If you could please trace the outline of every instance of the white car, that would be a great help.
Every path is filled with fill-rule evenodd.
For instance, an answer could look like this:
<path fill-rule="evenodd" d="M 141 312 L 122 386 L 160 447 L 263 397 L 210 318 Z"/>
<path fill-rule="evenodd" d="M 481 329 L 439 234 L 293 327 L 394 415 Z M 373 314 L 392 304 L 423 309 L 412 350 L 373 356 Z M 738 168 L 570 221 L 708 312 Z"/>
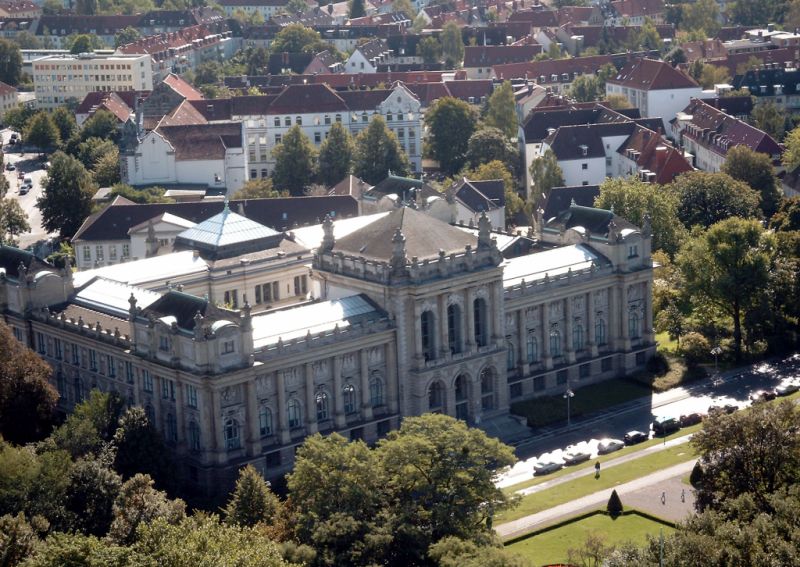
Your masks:
<path fill-rule="evenodd" d="M 548 461 L 544 462 L 537 462 L 534 466 L 534 476 L 539 476 L 549 474 L 553 472 L 557 471 L 561 469 L 563 465 L 561 463 L 553 461 Z"/>
<path fill-rule="evenodd" d="M 609 438 L 604 438 L 599 441 L 597 447 L 598 454 L 607 454 L 621 449 L 626 445 L 622 440 Z"/>
<path fill-rule="evenodd" d="M 788 379 L 780 383 L 775 389 L 775 393 L 779 396 L 786 396 L 791 394 L 800 390 L 800 384 L 794 379 Z"/>
<path fill-rule="evenodd" d="M 587 461 L 591 458 L 591 454 L 588 450 L 582 449 L 574 449 L 567 452 L 563 457 L 566 465 L 575 465 Z"/>

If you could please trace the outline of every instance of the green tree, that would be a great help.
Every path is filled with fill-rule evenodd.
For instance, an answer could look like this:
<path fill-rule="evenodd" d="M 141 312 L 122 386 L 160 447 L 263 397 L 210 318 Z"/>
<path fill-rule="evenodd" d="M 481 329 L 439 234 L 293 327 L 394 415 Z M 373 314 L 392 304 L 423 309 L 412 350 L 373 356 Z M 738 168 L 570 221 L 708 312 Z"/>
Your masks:
<path fill-rule="evenodd" d="M 116 49 L 123 45 L 135 42 L 141 38 L 141 35 L 138 29 L 129 26 L 115 33 L 114 48 Z"/>
<path fill-rule="evenodd" d="M 232 199 L 237 200 L 268 198 L 289 197 L 288 191 L 279 192 L 273 189 L 272 179 L 266 178 L 260 178 L 246 181 L 242 187 L 232 196 Z"/>
<path fill-rule="evenodd" d="M 613 490 L 609 498 L 607 505 L 607 510 L 610 516 L 615 517 L 620 515 L 623 511 L 623 506 L 620 498 L 616 490 Z"/>
<path fill-rule="evenodd" d="M 402 176 L 408 174 L 410 168 L 408 158 L 400 146 L 394 133 L 387 126 L 382 117 L 376 116 L 371 121 L 368 127 L 356 136 L 353 163 L 353 172 L 356 176 L 373 185 L 385 179 L 389 173 Z"/>
<path fill-rule="evenodd" d="M 85 141 L 91 138 L 110 139 L 115 141 L 119 138 L 118 123 L 117 119 L 111 112 L 104 110 L 98 110 L 89 118 L 84 123 L 80 132 L 80 140 Z"/>
<path fill-rule="evenodd" d="M 677 216 L 687 229 L 697 225 L 708 227 L 721 220 L 731 217 L 751 218 L 760 216 L 759 206 L 760 198 L 759 194 L 744 183 L 736 180 L 724 173 L 712 173 L 696 171 L 683 174 L 677 177 L 669 187 L 678 199 Z"/>
<path fill-rule="evenodd" d="M 624 95 L 617 93 L 607 95 L 603 104 L 609 108 L 616 110 L 627 109 L 633 108 L 633 106 Z"/>
<path fill-rule="evenodd" d="M 483 180 L 502 180 L 504 186 L 505 208 L 505 216 L 507 221 L 512 222 L 518 213 L 525 209 L 525 201 L 518 195 L 516 183 L 511 173 L 503 162 L 496 160 L 480 165 L 475 169 L 462 172 L 462 176 L 470 180 L 478 181 Z"/>
<path fill-rule="evenodd" d="M 41 150 L 46 150 L 56 146 L 60 143 L 59 131 L 50 114 L 45 111 L 40 111 L 29 120 L 24 135 L 27 143 Z"/>
<path fill-rule="evenodd" d="M 38 538 L 31 525 L 27 522 L 23 513 L 19 512 L 16 516 L 8 515 L 0 516 L 0 566 L 9 567 L 20 564 L 34 553 Z"/>
<path fill-rule="evenodd" d="M 225 509 L 225 519 L 226 523 L 250 527 L 262 523 L 268 524 L 272 522 L 276 515 L 281 504 L 277 497 L 270 489 L 270 485 L 254 467 L 249 465 L 240 470 L 235 488 Z"/>
<path fill-rule="evenodd" d="M 485 119 L 487 125 L 499 129 L 509 138 L 516 138 L 519 128 L 518 124 L 515 99 L 512 87 L 510 81 L 504 81 L 501 85 L 494 90 L 488 101 Z"/>
<path fill-rule="evenodd" d="M 746 494 L 752 495 L 759 510 L 769 510 L 767 497 L 782 488 L 797 484 L 797 472 L 800 468 L 800 414 L 792 403 L 784 402 L 777 405 L 755 404 L 748 412 L 739 412 L 730 416 L 712 416 L 700 431 L 693 436 L 691 442 L 698 452 L 703 470 L 703 481 L 697 491 L 697 504 L 700 511 L 707 508 L 718 509 L 724 502 Z"/>
<path fill-rule="evenodd" d="M 113 520 L 112 507 L 120 491 L 121 483 L 120 476 L 96 459 L 90 458 L 77 461 L 70 471 L 69 483 L 65 496 L 65 508 L 71 515 L 70 523 L 73 528 L 86 534 L 101 537 L 107 534 Z"/>
<path fill-rule="evenodd" d="M 78 144 L 75 156 L 87 169 L 91 169 L 98 160 L 107 154 L 117 150 L 118 157 L 118 150 L 116 146 L 111 140 L 95 137 L 91 137 Z"/>
<path fill-rule="evenodd" d="M 84 15 L 93 15 L 97 13 L 97 0 L 76 0 L 75 10 L 77 14 Z"/>
<path fill-rule="evenodd" d="M 3 118 L 5 125 L 18 132 L 23 132 L 27 123 L 34 114 L 36 114 L 36 110 L 28 106 L 19 104 L 17 107 L 7 110 Z"/>
<path fill-rule="evenodd" d="M 317 52 L 326 49 L 331 49 L 331 46 L 322 40 L 320 34 L 314 30 L 301 24 L 289 24 L 279 31 L 276 35 L 270 46 L 272 53 L 278 53 L 287 52 L 291 53 L 308 52 Z"/>
<path fill-rule="evenodd" d="M 585 74 L 578 77 L 573 81 L 569 89 L 569 96 L 579 102 L 588 102 L 597 100 L 605 97 L 605 90 L 600 90 L 600 80 L 594 75 Z"/>
<path fill-rule="evenodd" d="M 92 169 L 92 173 L 94 180 L 98 187 L 110 187 L 120 182 L 119 155 L 119 150 L 115 145 L 113 149 L 100 157 L 95 161 Z"/>
<path fill-rule="evenodd" d="M 106 566 L 123 567 L 130 564 L 128 562 L 130 554 L 129 550 L 109 543 L 94 536 L 72 533 L 55 532 L 49 535 L 46 540 L 39 545 L 33 557 L 26 562 L 26 567 L 97 567 Z"/>
<path fill-rule="evenodd" d="M 194 71 L 194 85 L 199 87 L 205 85 L 214 85 L 220 82 L 223 76 L 223 71 L 221 63 L 213 60 L 209 60 L 202 63 L 197 66 Z"/>
<path fill-rule="evenodd" d="M 682 5 L 683 11 L 680 23 L 680 29 L 686 30 L 703 31 L 709 37 L 714 37 L 720 28 L 719 19 L 719 6 L 715 0 L 698 0 L 691 4 L 686 3 Z"/>
<path fill-rule="evenodd" d="M 441 414 L 426 414 L 419 417 L 408 417 L 402 423 L 401 427 L 379 443 L 377 451 L 381 469 L 385 475 L 385 485 L 391 495 L 394 511 L 393 518 L 395 543 L 393 547 L 400 564 L 416 564 L 424 558 L 430 545 L 448 536 L 453 536 L 474 542 L 488 541 L 493 533 L 491 527 L 493 514 L 510 506 L 512 500 L 492 482 L 497 472 L 511 466 L 516 461 L 512 449 L 478 429 L 468 427 L 463 421 Z M 458 502 L 458 511 L 454 513 L 453 502 Z"/>
<path fill-rule="evenodd" d="M 351 0 L 349 14 L 349 18 L 358 18 L 366 16 L 366 13 L 364 0 Z"/>
<path fill-rule="evenodd" d="M 502 131 L 493 127 L 482 127 L 470 136 L 466 155 L 466 163 L 472 169 L 489 162 L 501 161 L 512 174 L 520 168 L 520 155 L 519 150 Z"/>
<path fill-rule="evenodd" d="M 54 110 L 51 116 L 59 132 L 59 137 L 62 142 L 67 142 L 74 134 L 77 130 L 77 124 L 73 113 L 66 106 L 60 106 Z"/>
<path fill-rule="evenodd" d="M 104 456 L 109 442 L 112 440 L 119 424 L 119 420 L 124 408 L 124 403 L 121 397 L 115 393 L 105 393 L 98 390 L 92 390 L 87 398 L 76 406 L 66 420 L 53 434 L 49 440 L 57 448 L 69 452 L 74 459 L 86 456 Z"/>
<path fill-rule="evenodd" d="M 770 218 L 777 210 L 781 197 L 781 191 L 774 170 L 770 156 L 763 153 L 755 152 L 745 145 L 738 145 L 729 149 L 721 171 L 740 181 L 745 183 L 752 189 L 758 192 L 760 196 L 760 208 L 766 218 Z"/>
<path fill-rule="evenodd" d="M 771 136 L 778 141 L 782 140 L 786 132 L 786 115 L 771 100 L 757 103 L 751 112 L 749 120 L 753 125 Z"/>
<path fill-rule="evenodd" d="M 29 232 L 31 228 L 28 219 L 27 215 L 20 205 L 18 199 L 2 198 L 0 201 L 0 244 L 13 245 L 16 241 L 17 236 L 25 232 Z"/>
<path fill-rule="evenodd" d="M 175 201 L 164 196 L 166 189 L 159 187 L 135 188 L 123 183 L 117 183 L 112 186 L 110 194 L 112 197 L 118 195 L 123 197 L 135 203 L 170 203 Z"/>
<path fill-rule="evenodd" d="M 695 305 L 706 303 L 723 310 L 733 321 L 733 334 L 736 360 L 740 361 L 742 350 L 742 320 L 744 315 L 759 303 L 769 284 L 775 246 L 774 237 L 767 233 L 757 220 L 747 220 L 735 217 L 723 220 L 711 226 L 708 230 L 689 239 L 679 253 L 677 261 L 685 280 L 685 289 Z"/>
<path fill-rule="evenodd" d="M 20 49 L 40 49 L 43 47 L 42 43 L 37 36 L 26 30 L 17 32 L 13 39 Z"/>
<path fill-rule="evenodd" d="M 344 179 L 350 172 L 352 168 L 354 149 L 353 139 L 347 129 L 339 122 L 335 122 L 330 129 L 328 137 L 323 141 L 320 147 L 318 160 L 319 168 L 319 181 L 328 188 Z"/>
<path fill-rule="evenodd" d="M 442 57 L 442 48 L 441 44 L 437 38 L 433 36 L 429 36 L 424 38 L 417 44 L 416 51 L 418 56 L 422 57 L 424 63 L 428 65 L 438 63 Z"/>
<path fill-rule="evenodd" d="M 459 171 L 465 163 L 469 139 L 476 129 L 477 125 L 477 115 L 475 111 L 468 103 L 452 97 L 444 97 L 437 100 L 425 114 L 425 123 L 429 131 L 428 142 L 428 154 L 439 162 L 441 170 L 448 175 L 452 175 Z"/>
<path fill-rule="evenodd" d="M 306 188 L 313 182 L 315 175 L 315 169 L 316 151 L 313 145 L 298 125 L 293 125 L 283 137 L 282 142 L 273 149 L 272 154 L 275 161 L 275 167 L 271 175 L 274 186 L 282 190 L 287 190 L 292 196 L 299 196 L 304 194 Z"/>
<path fill-rule="evenodd" d="M 0 81 L 13 86 L 18 86 L 21 77 L 22 59 L 20 49 L 15 43 L 4 39 L 0 39 Z"/>
<path fill-rule="evenodd" d="M 464 57 L 464 45 L 461 30 L 457 24 L 453 21 L 449 21 L 444 26 L 441 33 L 441 39 L 443 55 L 446 61 L 446 65 L 450 68 L 459 67 L 463 61 Z"/>
<path fill-rule="evenodd" d="M 108 535 L 110 540 L 121 545 L 129 545 L 136 539 L 137 529 L 142 525 L 162 518 L 167 524 L 176 524 L 185 518 L 185 504 L 181 499 L 170 500 L 165 493 L 155 489 L 153 480 L 147 474 L 136 474 L 122 484 L 113 506 L 113 518 Z M 191 563 L 182 563 L 188 565 Z"/>
<path fill-rule="evenodd" d="M 36 205 L 41 210 L 43 227 L 49 232 L 59 232 L 62 238 L 71 237 L 78 229 L 85 219 L 91 212 L 91 199 L 96 189 L 90 174 L 78 160 L 61 152 L 56 152 L 51 157 L 51 165 L 43 182 L 44 190 Z"/>
<path fill-rule="evenodd" d="M 782 156 L 782 163 L 790 172 L 800 166 L 800 128 L 795 128 L 789 133 L 784 142 L 785 146 L 785 150 Z"/>
<path fill-rule="evenodd" d="M 660 35 L 653 22 L 650 18 L 645 18 L 644 22 L 636 34 L 632 34 L 630 47 L 634 50 L 655 50 L 659 51 L 663 48 L 663 43 Z"/>
<path fill-rule="evenodd" d="M 488 545 L 478 545 L 472 541 L 468 541 L 454 537 L 446 537 L 431 546 L 428 553 L 438 567 L 530 567 L 530 562 L 516 554 L 505 550 L 502 546 Z"/>
<path fill-rule="evenodd" d="M 264 47 L 256 47 L 250 51 L 247 60 L 247 74 L 252 76 L 256 75 L 264 75 L 268 74 L 269 52 Z"/>
<path fill-rule="evenodd" d="M 94 42 L 92 36 L 85 34 L 81 34 L 68 39 L 67 44 L 71 54 L 90 53 L 94 51 Z"/>
<path fill-rule="evenodd" d="M 548 148 L 542 156 L 535 158 L 532 162 L 530 167 L 531 181 L 531 198 L 535 203 L 539 203 L 546 199 L 553 187 L 564 186 L 564 181 L 563 172 L 558 164 L 556 154 Z"/>
<path fill-rule="evenodd" d="M 727 67 L 708 64 L 704 64 L 698 81 L 701 85 L 703 89 L 713 89 L 716 84 L 726 84 L 730 82 L 731 78 L 729 73 Z"/>
<path fill-rule="evenodd" d="M 149 421 L 142 407 L 133 407 L 126 410 L 119 420 L 118 427 L 113 435 L 113 443 L 116 449 L 114 468 L 124 478 L 129 478 L 139 473 L 144 474 L 155 480 L 159 487 L 168 489 L 174 487 L 175 481 L 172 475 L 173 463 L 171 454 L 164 444 L 163 438 Z"/>
<path fill-rule="evenodd" d="M 780 203 L 777 211 L 770 220 L 770 228 L 777 231 L 800 231 L 800 197 L 794 196 L 795 197 L 783 198 Z"/>
<path fill-rule="evenodd" d="M 765 25 L 771 22 L 782 22 L 787 2 L 784 0 L 779 1 L 773 0 L 735 0 L 732 4 L 728 5 L 726 11 L 726 15 L 731 23 L 746 26 L 752 26 Z"/>
<path fill-rule="evenodd" d="M 0 359 L 0 435 L 5 439 L 15 443 L 23 443 L 40 440 L 49 432 L 54 420 L 54 412 L 58 398 L 58 392 L 49 384 L 52 369 L 31 350 L 16 340 L 8 326 L 0 320 L 0 351 L 3 355 Z"/>
<path fill-rule="evenodd" d="M 654 250 L 663 250 L 671 256 L 677 252 L 687 233 L 677 219 L 678 201 L 676 196 L 658 185 L 645 183 L 634 177 L 628 178 L 608 178 L 600 185 L 600 194 L 596 199 L 594 205 L 599 208 L 613 211 L 638 227 L 643 225 L 645 215 L 650 215 L 652 228 Z"/>
<path fill-rule="evenodd" d="M 681 345 L 680 341 L 685 329 L 685 319 L 680 310 L 674 302 L 670 302 L 665 308 L 658 312 L 655 318 L 655 330 L 660 333 L 665 332 L 671 340 L 677 341 L 677 345 L 679 349 Z"/>
<path fill-rule="evenodd" d="M 665 57 L 665 61 L 669 62 L 674 68 L 681 64 L 687 63 L 688 59 L 684 50 L 680 47 L 676 47 L 669 52 Z"/>

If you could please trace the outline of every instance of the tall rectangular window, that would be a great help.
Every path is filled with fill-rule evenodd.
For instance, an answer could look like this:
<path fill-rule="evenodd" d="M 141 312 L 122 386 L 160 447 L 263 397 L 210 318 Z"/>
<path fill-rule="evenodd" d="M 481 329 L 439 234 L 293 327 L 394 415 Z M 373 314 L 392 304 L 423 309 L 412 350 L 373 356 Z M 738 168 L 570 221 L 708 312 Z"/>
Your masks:
<path fill-rule="evenodd" d="M 94 349 L 90 349 L 89 352 L 89 369 L 92 371 L 97 371 L 98 367 L 97 362 L 97 353 Z"/>
<path fill-rule="evenodd" d="M 187 405 L 192 408 L 197 408 L 198 406 L 197 388 L 192 385 L 186 385 Z"/>
<path fill-rule="evenodd" d="M 306 274 L 301 276 L 296 276 L 294 279 L 294 293 L 296 296 L 301 295 L 305 295 L 307 292 L 307 278 Z"/>
<path fill-rule="evenodd" d="M 56 359 L 61 360 L 62 360 L 63 356 L 62 343 L 60 339 L 56 338 L 53 339 L 54 347 L 54 355 Z"/>
<path fill-rule="evenodd" d="M 153 391 L 153 379 L 151 374 L 146 370 L 141 370 L 142 382 L 142 387 L 145 392 L 152 393 Z"/>

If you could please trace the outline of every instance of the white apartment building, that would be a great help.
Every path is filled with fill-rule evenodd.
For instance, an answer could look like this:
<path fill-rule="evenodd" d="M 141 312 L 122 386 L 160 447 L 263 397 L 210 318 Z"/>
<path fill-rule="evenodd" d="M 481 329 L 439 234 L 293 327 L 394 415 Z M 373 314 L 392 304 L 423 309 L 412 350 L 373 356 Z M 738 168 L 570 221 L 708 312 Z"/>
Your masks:
<path fill-rule="evenodd" d="M 125 55 L 69 54 L 38 59 L 33 64 L 33 80 L 38 108 L 53 109 L 72 99 L 81 102 L 88 93 L 96 91 L 151 91 L 153 87 L 153 73 L 150 55 Z"/>

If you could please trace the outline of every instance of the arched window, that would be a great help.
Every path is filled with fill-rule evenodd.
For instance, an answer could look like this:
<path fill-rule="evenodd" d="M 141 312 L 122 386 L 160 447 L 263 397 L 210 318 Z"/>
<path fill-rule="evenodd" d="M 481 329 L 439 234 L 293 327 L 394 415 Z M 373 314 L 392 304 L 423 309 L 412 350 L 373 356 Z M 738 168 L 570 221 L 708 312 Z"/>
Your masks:
<path fill-rule="evenodd" d="M 175 415 L 171 413 L 167 413 L 166 418 L 166 437 L 167 441 L 173 443 L 177 442 L 177 421 Z"/>
<path fill-rule="evenodd" d="M 343 387 L 342 396 L 343 394 L 344 409 L 346 414 L 353 414 L 357 412 L 356 394 L 355 387 L 351 384 L 347 384 Z"/>
<path fill-rule="evenodd" d="M 272 419 L 272 413 L 270 409 L 266 406 L 261 406 L 259 410 L 259 431 L 261 436 L 263 437 L 272 435 L 273 430 Z"/>
<path fill-rule="evenodd" d="M 638 338 L 640 335 L 640 321 L 638 311 L 635 307 L 632 307 L 629 312 L 628 324 L 629 336 L 631 338 Z"/>
<path fill-rule="evenodd" d="M 455 304 L 450 304 L 447 309 L 448 329 L 448 347 L 451 353 L 461 353 L 461 310 L 459 306 Z"/>
<path fill-rule="evenodd" d="M 573 350 L 584 350 L 584 331 L 582 325 L 576 323 L 573 328 Z"/>
<path fill-rule="evenodd" d="M 317 421 L 320 422 L 325 421 L 329 419 L 329 399 L 327 393 L 323 392 L 318 392 L 316 396 L 316 409 Z"/>
<path fill-rule="evenodd" d="M 533 331 L 529 331 L 527 335 L 527 360 L 530 365 L 535 362 L 539 360 L 538 346 L 538 341 Z"/>
<path fill-rule="evenodd" d="M 224 422 L 224 437 L 226 449 L 231 450 L 239 448 L 241 443 L 240 436 L 240 427 L 238 421 L 230 416 Z"/>
<path fill-rule="evenodd" d="M 302 118 L 301 116 L 297 116 L 295 121 L 296 125 L 302 125 Z"/>
<path fill-rule="evenodd" d="M 432 412 L 442 411 L 444 402 L 444 389 L 440 381 L 434 381 L 429 387 L 428 393 L 429 405 L 428 409 Z"/>
<path fill-rule="evenodd" d="M 560 331 L 556 330 L 551 330 L 550 337 L 550 346 L 551 356 L 556 357 L 561 356 L 561 338 Z"/>
<path fill-rule="evenodd" d="M 188 435 L 189 449 L 192 451 L 198 451 L 201 449 L 200 440 L 200 427 L 196 421 L 190 421 L 188 427 Z"/>
<path fill-rule="evenodd" d="M 302 414 L 300 402 L 297 399 L 293 398 L 287 402 L 287 411 L 288 423 L 290 428 L 297 428 L 301 426 L 302 420 Z"/>
<path fill-rule="evenodd" d="M 370 389 L 370 398 L 372 407 L 375 408 L 384 405 L 384 391 L 383 382 L 379 375 L 375 374 L 371 377 L 369 385 Z"/>
<path fill-rule="evenodd" d="M 598 345 L 602 345 L 606 344 L 606 324 L 603 318 L 598 318 L 595 324 L 595 343 Z"/>
<path fill-rule="evenodd" d="M 482 298 L 478 298 L 473 301 L 474 317 L 474 335 L 475 343 L 480 347 L 488 345 L 488 322 L 487 315 L 486 300 Z"/>
<path fill-rule="evenodd" d="M 468 388 L 467 376 L 462 374 L 457 377 L 455 383 L 456 416 L 459 419 L 467 421 L 469 415 Z"/>
<path fill-rule="evenodd" d="M 516 366 L 515 346 L 511 340 L 507 340 L 507 345 L 506 343 L 507 351 L 507 370 L 513 370 Z"/>
<path fill-rule="evenodd" d="M 486 368 L 481 373 L 480 380 L 481 378 L 481 406 L 484 411 L 494 409 L 494 372 L 490 369 Z"/>
<path fill-rule="evenodd" d="M 421 328 L 422 354 L 425 360 L 433 360 L 435 357 L 435 321 L 433 313 L 427 309 L 421 316 Z"/>

